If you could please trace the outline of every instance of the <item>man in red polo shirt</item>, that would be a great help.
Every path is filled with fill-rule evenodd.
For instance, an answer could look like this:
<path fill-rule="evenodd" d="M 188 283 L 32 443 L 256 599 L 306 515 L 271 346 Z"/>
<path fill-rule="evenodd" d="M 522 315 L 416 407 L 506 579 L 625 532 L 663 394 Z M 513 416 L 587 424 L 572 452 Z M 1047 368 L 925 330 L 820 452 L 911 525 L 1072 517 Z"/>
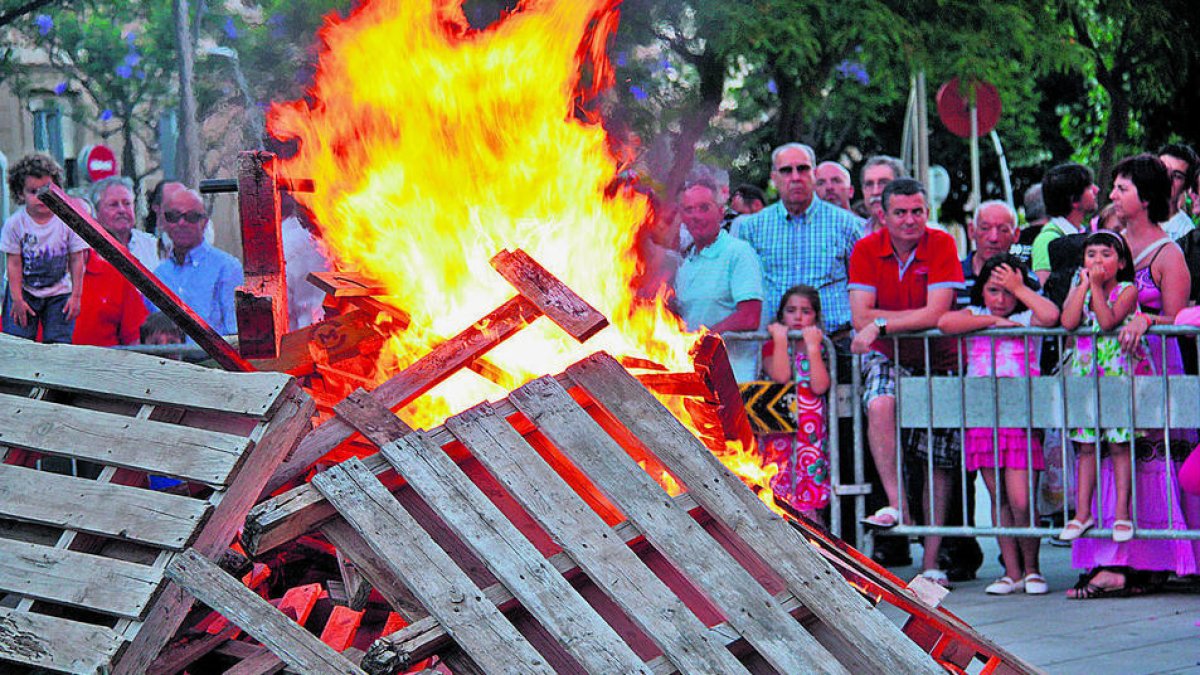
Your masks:
<path fill-rule="evenodd" d="M 882 528 L 894 527 L 908 511 L 906 497 L 901 487 L 896 458 L 896 381 L 901 374 L 924 372 L 925 358 L 920 340 L 901 345 L 900 354 L 896 355 L 889 334 L 935 328 L 939 318 L 953 307 L 957 291 L 963 287 L 964 280 L 955 242 L 949 234 L 926 228 L 928 212 L 924 185 L 912 179 L 900 179 L 890 182 L 882 194 L 883 228 L 860 240 L 852 252 L 849 267 L 849 291 L 853 326 L 857 332 L 851 346 L 854 353 L 863 354 L 863 399 L 867 410 L 869 447 L 890 504 L 866 520 L 869 525 Z M 944 523 L 947 491 L 961 454 L 956 433 L 935 430 L 933 454 L 934 488 L 932 515 L 926 522 Z M 925 536 L 924 575 L 943 585 L 947 580 L 937 567 L 937 552 L 942 537 Z M 934 349 L 931 367 L 936 370 L 954 369 L 956 360 L 952 349 Z M 927 451 L 925 440 L 913 438 L 910 446 L 919 454 Z"/>

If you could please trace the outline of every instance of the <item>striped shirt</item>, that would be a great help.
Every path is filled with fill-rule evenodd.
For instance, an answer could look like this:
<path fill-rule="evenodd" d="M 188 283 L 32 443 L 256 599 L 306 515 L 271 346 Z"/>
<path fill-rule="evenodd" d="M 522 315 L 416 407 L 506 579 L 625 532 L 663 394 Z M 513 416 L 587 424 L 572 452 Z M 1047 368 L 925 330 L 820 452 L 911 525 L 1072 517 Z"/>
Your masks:
<path fill-rule="evenodd" d="M 850 254 L 861 236 L 863 221 L 850 212 L 814 197 L 809 208 L 798 216 L 791 216 L 780 201 L 758 212 L 738 219 L 738 236 L 748 242 L 758 254 L 762 264 L 764 285 L 763 326 L 773 321 L 782 296 L 792 285 L 805 284 L 818 289 L 826 330 L 833 332 L 849 325 L 851 319 L 847 283 Z"/>

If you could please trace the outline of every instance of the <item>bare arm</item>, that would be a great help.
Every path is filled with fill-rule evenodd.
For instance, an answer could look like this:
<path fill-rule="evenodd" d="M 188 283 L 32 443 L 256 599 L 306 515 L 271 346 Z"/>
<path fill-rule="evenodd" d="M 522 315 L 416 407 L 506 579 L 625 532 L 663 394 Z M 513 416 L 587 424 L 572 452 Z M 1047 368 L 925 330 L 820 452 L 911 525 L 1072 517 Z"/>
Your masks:
<path fill-rule="evenodd" d="M 1074 330 L 1082 323 L 1084 304 L 1089 285 L 1087 270 L 1082 268 L 1079 273 L 1079 283 L 1071 288 L 1064 303 L 1060 318 L 1063 327 L 1069 330 Z"/>
<path fill-rule="evenodd" d="M 789 361 L 788 348 L 787 328 L 779 323 L 771 323 L 767 328 L 771 336 L 772 352 L 764 363 L 764 369 L 769 377 L 777 383 L 786 383 L 792 381 L 792 368 Z"/>
<path fill-rule="evenodd" d="M 938 321 L 937 328 L 945 334 L 961 334 L 994 327 L 1005 326 L 1012 326 L 1014 323 L 1002 317 L 995 317 L 988 315 L 975 315 L 970 310 L 965 309 L 946 313 Z"/>
<path fill-rule="evenodd" d="M 824 335 L 822 331 L 815 327 L 810 327 L 803 330 L 804 342 L 803 348 L 806 348 L 810 370 L 810 387 L 814 394 L 823 395 L 829 391 L 831 383 L 831 379 L 822 354 L 822 347 Z"/>
<path fill-rule="evenodd" d="M 82 292 L 84 281 L 84 271 L 89 249 L 85 249 L 69 253 L 69 272 L 72 284 L 72 290 L 62 312 L 68 321 L 72 321 L 80 314 Z"/>
<path fill-rule="evenodd" d="M 13 301 L 12 312 L 13 318 L 18 326 L 25 327 L 29 316 L 33 316 L 34 312 L 30 309 L 23 296 L 23 261 L 20 253 L 7 253 L 6 258 L 6 264 L 9 290 Z"/>
<path fill-rule="evenodd" d="M 1097 302 L 1094 290 L 1092 304 L 1097 316 L 1097 321 L 1103 331 L 1112 331 L 1119 327 L 1125 319 L 1137 309 L 1137 291 L 1136 287 L 1131 285 L 1125 288 L 1118 296 L 1115 302 L 1111 307 L 1104 301 Z"/>
<path fill-rule="evenodd" d="M 1018 300 L 1032 311 L 1031 325 L 1042 327 L 1052 326 L 1057 323 L 1059 316 L 1059 311 L 1052 301 L 1039 295 L 1026 285 L 1024 279 L 1019 271 L 1007 265 L 1001 265 L 992 272 L 990 281 L 1000 284 Z"/>
<path fill-rule="evenodd" d="M 710 328 L 715 332 L 720 333 L 731 331 L 753 331 L 758 329 L 761 318 L 762 300 L 747 300 L 737 303 L 734 312 Z"/>

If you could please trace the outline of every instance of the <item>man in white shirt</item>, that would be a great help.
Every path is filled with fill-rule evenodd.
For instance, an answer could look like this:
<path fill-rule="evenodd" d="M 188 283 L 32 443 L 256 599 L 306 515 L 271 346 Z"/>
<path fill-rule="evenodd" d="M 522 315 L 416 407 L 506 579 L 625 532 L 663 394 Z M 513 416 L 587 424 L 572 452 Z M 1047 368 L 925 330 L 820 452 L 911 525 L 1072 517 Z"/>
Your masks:
<path fill-rule="evenodd" d="M 1160 225 L 1172 240 L 1178 239 L 1194 229 L 1194 225 L 1183 205 L 1184 196 L 1189 186 L 1195 184 L 1197 170 L 1200 166 L 1200 158 L 1189 145 L 1176 143 L 1163 146 L 1159 151 L 1159 157 L 1166 167 L 1171 179 L 1171 197 L 1169 203 L 1169 219 Z"/>

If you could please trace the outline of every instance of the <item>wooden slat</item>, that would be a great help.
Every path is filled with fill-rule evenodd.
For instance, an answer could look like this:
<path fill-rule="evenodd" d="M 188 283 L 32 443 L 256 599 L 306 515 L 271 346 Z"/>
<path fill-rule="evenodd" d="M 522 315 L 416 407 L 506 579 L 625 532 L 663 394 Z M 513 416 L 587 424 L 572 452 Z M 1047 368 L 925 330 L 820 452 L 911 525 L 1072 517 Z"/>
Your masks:
<path fill-rule="evenodd" d="M 288 330 L 287 281 L 284 268 L 280 199 L 278 188 L 278 164 L 274 154 L 262 151 L 243 151 L 238 154 L 238 202 L 243 248 L 244 284 L 235 290 L 235 299 L 240 353 L 247 358 L 274 358 L 278 356 L 279 340 Z"/>
<path fill-rule="evenodd" d="M 518 249 L 512 252 L 505 250 L 495 255 L 490 262 L 495 269 L 527 299 L 535 304 L 547 317 L 580 342 L 585 341 L 608 325 L 607 318 L 546 270 L 524 251 Z"/>
<path fill-rule="evenodd" d="M 421 437 L 408 436 L 383 447 L 380 451 L 416 491 L 475 553 L 533 616 L 586 668 L 593 672 L 627 672 L 650 673 L 645 665 L 611 628 L 563 578 L 536 549 L 438 446 Z"/>
<path fill-rule="evenodd" d="M 233 435 L 153 421 L 125 417 L 19 397 L 0 395 L 0 419 L 10 420 L 0 431 L 0 442 L 40 452 L 62 455 L 214 485 L 223 485 L 248 444 L 247 439 Z"/>
<path fill-rule="evenodd" d="M 394 410 L 406 405 L 515 333 L 541 315 L 541 311 L 531 302 L 518 295 L 454 337 L 440 344 L 408 367 L 381 384 L 373 393 L 384 405 Z M 326 421 L 306 436 L 293 454 L 277 470 L 263 491 L 269 494 L 306 471 L 310 465 L 351 436 L 354 431 L 347 423 L 335 418 Z"/>
<path fill-rule="evenodd" d="M 402 582 L 456 639 L 461 648 L 486 672 L 552 673 L 544 658 L 536 652 L 497 609 L 379 482 L 357 459 L 352 458 L 314 477 L 313 483 L 363 537 L 388 567 L 390 573 Z"/>
<path fill-rule="evenodd" d="M 339 271 L 330 272 L 310 272 L 306 280 L 332 297 L 366 297 L 387 295 L 387 290 L 385 286 L 360 275 Z"/>
<path fill-rule="evenodd" d="M 786 581 L 789 589 L 815 614 L 880 671 L 922 673 L 941 672 L 935 663 L 909 640 L 902 637 L 895 626 L 844 581 L 791 526 L 767 510 L 757 498 L 705 448 L 703 444 L 609 355 L 599 352 L 568 368 L 568 375 L 605 410 L 656 455 L 689 489 L 689 494 L 711 514 L 755 549 Z"/>
<path fill-rule="evenodd" d="M 78 673 L 105 673 L 110 662 L 123 643 L 123 639 L 108 627 L 81 623 L 47 615 L 14 612 L 0 607 L 0 659 L 42 668 Z"/>
<path fill-rule="evenodd" d="M 723 610 L 728 620 L 773 668 L 785 673 L 802 672 L 842 673 L 848 672 L 813 637 L 792 619 L 751 575 L 713 541 L 687 513 L 678 509 L 662 490 L 553 378 L 539 378 L 513 391 L 508 398 L 567 457 L 643 532 L 647 539 Z"/>
<path fill-rule="evenodd" d="M 128 540 L 160 547 L 178 550 L 184 547 L 208 510 L 208 504 L 201 500 L 155 491 L 0 464 L 0 516 Z"/>
<path fill-rule="evenodd" d="M 139 619 L 162 579 L 161 572 L 150 567 L 109 558 L 39 545 L 0 539 L 0 590 L 39 599 L 128 618 Z"/>
<path fill-rule="evenodd" d="M 224 615 L 271 650 L 289 665 L 305 673 L 363 673 L 359 668 L 274 608 L 267 602 L 192 549 L 188 549 L 175 557 L 167 567 L 166 574 L 202 602 Z"/>
<path fill-rule="evenodd" d="M 165 359 L 122 350 L 86 346 L 42 344 L 0 334 L 0 380 L 98 395 L 110 395 L 138 402 L 189 409 L 218 411 L 251 416 L 259 420 L 268 415 L 290 378 L 281 373 L 233 373 L 180 362 L 170 362 L 171 367 L 164 367 Z"/>
<path fill-rule="evenodd" d="M 522 437 L 487 405 L 483 404 L 447 420 L 446 426 L 470 451 L 597 585 L 654 641 L 682 672 L 709 672 L 714 669 L 727 673 L 745 672 L 744 668 L 658 577 L 654 575 L 604 522 L 553 470 Z"/>

